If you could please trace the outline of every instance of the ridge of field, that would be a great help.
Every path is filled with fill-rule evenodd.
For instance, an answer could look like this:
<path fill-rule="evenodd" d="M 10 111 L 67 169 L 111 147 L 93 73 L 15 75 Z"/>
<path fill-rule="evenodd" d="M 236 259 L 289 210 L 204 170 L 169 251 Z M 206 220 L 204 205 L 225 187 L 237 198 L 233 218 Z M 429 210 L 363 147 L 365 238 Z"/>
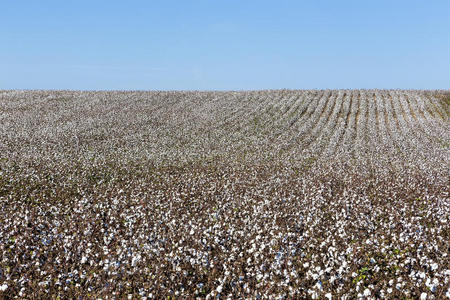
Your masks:
<path fill-rule="evenodd" d="M 449 199 L 450 91 L 396 90 L 268 90 L 264 91 L 199 92 L 141 91 L 0 91 L 0 251 L 3 258 L 0 264 L 0 297 L 30 298 L 127 297 L 165 298 L 169 297 L 294 298 L 342 297 L 419 298 L 425 293 L 429 299 L 449 297 L 450 268 L 448 258 L 450 203 Z"/>

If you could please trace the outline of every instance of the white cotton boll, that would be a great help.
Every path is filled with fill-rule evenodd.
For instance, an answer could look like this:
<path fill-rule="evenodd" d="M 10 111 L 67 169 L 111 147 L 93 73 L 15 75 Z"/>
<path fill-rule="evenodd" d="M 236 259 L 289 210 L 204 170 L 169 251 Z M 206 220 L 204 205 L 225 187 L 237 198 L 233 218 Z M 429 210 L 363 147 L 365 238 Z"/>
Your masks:
<path fill-rule="evenodd" d="M 435 293 L 437 289 L 437 285 L 431 285 L 430 288 L 431 292 L 434 293 Z"/>
<path fill-rule="evenodd" d="M 369 297 L 371 295 L 371 291 L 369 289 L 365 289 L 363 293 L 365 295 L 363 296 Z"/>
<path fill-rule="evenodd" d="M 331 293 L 327 293 L 326 295 L 325 293 L 325 298 L 326 298 L 330 300 L 332 299 L 332 294 Z"/>
<path fill-rule="evenodd" d="M 132 259 L 132 267 L 135 267 L 138 262 L 139 262 L 141 257 L 139 256 L 141 255 L 136 255 L 138 256 L 134 256 Z"/>
<path fill-rule="evenodd" d="M 311 294 L 311 298 L 313 299 L 317 299 L 318 297 L 318 293 L 316 291 L 312 291 Z"/>
<path fill-rule="evenodd" d="M 427 293 L 423 292 L 420 297 L 420 300 L 426 300 L 427 298 Z"/>
<path fill-rule="evenodd" d="M 8 285 L 6 284 L 4 284 L 0 286 L 0 291 L 6 291 L 6 290 L 8 287 Z"/>
<path fill-rule="evenodd" d="M 437 270 L 438 266 L 438 264 L 436 263 L 431 264 L 430 266 L 432 270 L 433 271 Z"/>

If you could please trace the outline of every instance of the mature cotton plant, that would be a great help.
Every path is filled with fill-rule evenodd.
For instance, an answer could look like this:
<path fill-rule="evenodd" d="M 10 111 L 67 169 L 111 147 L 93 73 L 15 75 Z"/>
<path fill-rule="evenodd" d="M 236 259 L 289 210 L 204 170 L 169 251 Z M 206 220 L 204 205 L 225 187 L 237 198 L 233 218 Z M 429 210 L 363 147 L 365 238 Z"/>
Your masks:
<path fill-rule="evenodd" d="M 236 92 L 155 92 L 0 91 L 0 296 L 14 298 L 79 298 L 247 298 L 269 299 L 276 298 L 350 299 L 401 298 L 440 299 L 449 296 L 448 234 L 450 205 L 448 188 L 450 131 L 448 111 L 448 91 L 384 90 L 281 90 Z"/>

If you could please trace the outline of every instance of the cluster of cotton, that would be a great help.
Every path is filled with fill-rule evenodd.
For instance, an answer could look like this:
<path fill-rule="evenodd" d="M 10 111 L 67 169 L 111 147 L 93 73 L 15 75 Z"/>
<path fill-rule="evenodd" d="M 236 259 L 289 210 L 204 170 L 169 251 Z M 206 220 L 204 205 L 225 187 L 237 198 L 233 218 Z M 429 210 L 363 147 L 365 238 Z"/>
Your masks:
<path fill-rule="evenodd" d="M 248 92 L 92 92 L 0 91 L 0 296 L 15 298 L 41 298 L 50 295 L 61 298 L 217 298 L 284 299 L 288 298 L 343 299 L 409 298 L 438 299 L 449 296 L 448 223 L 450 215 L 448 145 L 450 138 L 447 102 L 441 101 L 443 92 L 366 90 L 286 91 Z"/>

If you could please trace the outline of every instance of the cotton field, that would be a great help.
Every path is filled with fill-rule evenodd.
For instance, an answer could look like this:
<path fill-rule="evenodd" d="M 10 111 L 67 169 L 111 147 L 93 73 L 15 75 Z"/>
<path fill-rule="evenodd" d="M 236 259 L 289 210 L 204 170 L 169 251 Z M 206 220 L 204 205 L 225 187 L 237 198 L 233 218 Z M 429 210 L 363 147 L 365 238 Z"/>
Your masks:
<path fill-rule="evenodd" d="M 386 298 L 441 299 L 450 298 L 450 195 L 450 150 L 450 91 L 388 90 L 273 90 L 245 92 L 111 92 L 43 91 L 0 91 L 0 297 L 21 299 L 28 298 L 176 299 L 180 298 L 219 299 L 247 298 L 252 299 L 371 299 Z"/>

